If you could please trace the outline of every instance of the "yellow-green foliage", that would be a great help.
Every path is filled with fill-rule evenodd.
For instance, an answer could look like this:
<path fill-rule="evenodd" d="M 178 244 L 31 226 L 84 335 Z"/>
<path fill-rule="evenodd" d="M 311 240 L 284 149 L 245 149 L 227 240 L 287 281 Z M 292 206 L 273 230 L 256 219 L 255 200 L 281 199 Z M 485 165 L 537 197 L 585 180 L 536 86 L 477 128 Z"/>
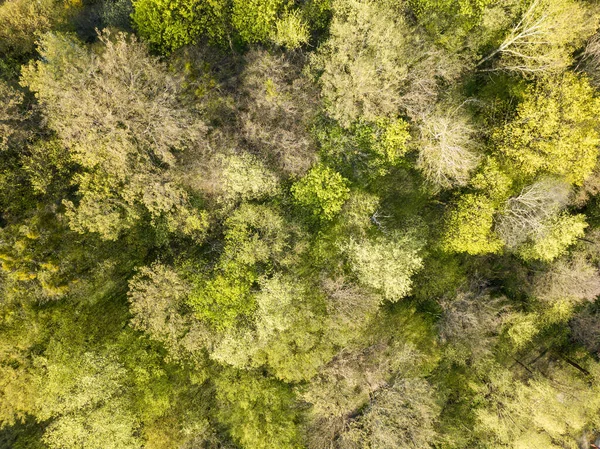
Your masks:
<path fill-rule="evenodd" d="M 501 169 L 498 161 L 494 158 L 488 157 L 482 165 L 480 169 L 470 180 L 470 186 L 476 189 L 480 192 L 488 196 L 495 204 L 499 205 L 507 199 L 510 193 L 513 182 L 511 178 Z"/>
<path fill-rule="evenodd" d="M 164 52 L 169 52 L 185 45 L 193 43 L 202 33 L 206 33 L 213 41 L 219 42 L 224 36 L 226 30 L 224 27 L 226 19 L 227 4 L 226 0 L 212 0 L 208 1 L 198 0 L 133 0 L 134 12 L 132 16 L 134 24 L 140 35 L 157 48 Z"/>
<path fill-rule="evenodd" d="M 293 405 L 293 394 L 281 383 L 265 377 L 258 373 L 246 373 L 227 370 L 216 379 L 216 397 L 220 406 L 218 414 L 219 421 L 229 426 L 234 440 L 244 448 L 263 449 L 295 449 L 299 447 L 299 437 L 295 424 L 297 418 L 297 412 Z"/>
<path fill-rule="evenodd" d="M 30 55 L 34 50 L 38 33 L 43 33 L 64 24 L 69 15 L 69 13 L 81 5 L 81 1 L 43 0 L 34 1 L 26 0 L 7 0 L 0 4 L 0 55 L 19 58 Z"/>
<path fill-rule="evenodd" d="M 386 119 L 381 119 L 377 121 L 378 130 L 375 134 L 375 144 L 372 146 L 376 153 L 382 157 L 388 164 L 396 164 L 402 156 L 406 154 L 408 150 L 408 143 L 411 138 L 409 131 L 409 125 L 405 120 L 401 119 L 392 120 Z"/>
<path fill-rule="evenodd" d="M 593 170 L 598 156 L 598 147 L 600 136 L 598 132 L 600 107 L 600 103 L 586 79 L 570 73 L 566 73 L 555 77 L 544 78 L 527 89 L 523 101 L 518 105 L 516 117 L 495 133 L 498 150 L 514 167 L 515 173 L 530 177 L 540 173 L 548 173 L 565 177 L 571 183 L 580 185 Z"/>
<path fill-rule="evenodd" d="M 284 0 L 233 0 L 232 16 L 231 18 L 232 24 L 237 31 L 244 42 L 250 43 L 263 42 L 267 40 L 273 31 L 279 10 L 283 7 Z"/>
<path fill-rule="evenodd" d="M 503 246 L 501 241 L 493 232 L 493 222 L 496 211 L 493 201 L 483 194 L 465 194 L 458 201 L 454 208 L 449 214 L 446 223 L 446 228 L 442 244 L 445 251 L 454 252 L 463 252 L 474 255 L 499 252 Z"/>
<path fill-rule="evenodd" d="M 330 168 L 323 165 L 317 165 L 311 169 L 307 175 L 294 184 L 291 189 L 294 199 L 302 206 L 308 208 L 314 216 L 329 220 L 333 218 L 341 209 L 344 203 L 349 197 L 348 181 L 339 174 Z"/>
<path fill-rule="evenodd" d="M 351 240 L 346 248 L 352 269 L 356 274 L 360 282 L 366 286 L 373 288 L 380 292 L 385 299 L 395 302 L 409 294 L 412 286 L 412 276 L 422 268 L 423 263 L 422 258 L 419 254 L 421 243 L 412 235 L 394 235 L 388 238 L 366 239 L 359 241 Z"/>
<path fill-rule="evenodd" d="M 278 45 L 283 46 L 293 50 L 308 42 L 310 36 L 308 26 L 301 16 L 299 10 L 294 10 L 287 13 L 276 22 L 276 28 L 271 39 Z"/>
<path fill-rule="evenodd" d="M 253 280 L 252 273 L 245 277 L 220 275 L 203 283 L 190 293 L 188 302 L 193 308 L 198 318 L 206 321 L 217 329 L 222 330 L 233 326 L 238 318 L 252 314 L 255 308 L 255 304 L 249 295 Z"/>
<path fill-rule="evenodd" d="M 584 232 L 587 226 L 585 216 L 580 214 L 576 215 L 560 214 L 547 223 L 544 235 L 535 241 L 526 244 L 519 250 L 519 254 L 526 260 L 539 260 L 549 262 L 564 254 L 569 246 L 573 245 L 577 239 L 584 236 Z"/>

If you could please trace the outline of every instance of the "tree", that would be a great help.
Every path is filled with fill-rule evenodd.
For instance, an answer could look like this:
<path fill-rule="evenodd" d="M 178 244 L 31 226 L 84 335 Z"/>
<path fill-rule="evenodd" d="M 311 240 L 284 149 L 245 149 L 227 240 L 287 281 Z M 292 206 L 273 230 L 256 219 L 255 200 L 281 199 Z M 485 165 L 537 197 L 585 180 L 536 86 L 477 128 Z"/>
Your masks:
<path fill-rule="evenodd" d="M 143 38 L 147 40 L 151 45 L 167 53 L 175 50 L 185 45 L 193 43 L 204 33 L 208 34 L 210 39 L 217 42 L 222 42 L 227 32 L 226 24 L 227 20 L 227 2 L 223 0 L 205 2 L 198 0 L 133 0 L 134 11 L 131 17 L 135 27 Z"/>
<path fill-rule="evenodd" d="M 202 190 L 216 197 L 216 202 L 225 206 L 230 207 L 241 201 L 257 200 L 264 199 L 279 193 L 279 178 L 271 171 L 265 165 L 260 159 L 248 153 L 226 155 L 219 152 L 210 163 L 210 170 L 206 177 L 199 181 Z"/>
<path fill-rule="evenodd" d="M 313 67 L 318 72 L 328 114 L 345 126 L 360 118 L 373 122 L 381 118 L 394 118 L 399 114 L 407 113 L 412 117 L 417 117 L 436 101 L 438 80 L 453 80 L 461 70 L 461 66 L 450 56 L 427 41 L 418 28 L 411 26 L 398 9 L 386 2 L 347 0 L 338 0 L 333 3 L 334 13 L 330 28 L 330 37 L 322 46 L 312 62 Z"/>
<path fill-rule="evenodd" d="M 211 358 L 220 362 L 240 369 L 267 368 L 272 375 L 286 382 L 298 382 L 310 380 L 322 365 L 330 360 L 335 352 L 326 324 L 321 295 L 317 292 L 311 292 L 310 286 L 280 273 L 275 273 L 271 278 L 264 277 L 258 280 L 259 290 L 252 297 L 252 303 L 256 305 L 251 324 L 229 329 L 211 351 Z"/>
<path fill-rule="evenodd" d="M 588 225 L 584 215 L 580 214 L 576 215 L 569 215 L 564 213 L 555 217 L 546 223 L 542 236 L 538 237 L 535 241 L 529 242 L 521 247 L 518 252 L 521 257 L 526 260 L 539 260 L 549 262 L 566 253 L 568 247 L 574 244 L 578 238 L 582 238 Z"/>
<path fill-rule="evenodd" d="M 341 436 L 343 442 L 347 441 L 371 449 L 389 449 L 402 447 L 411 449 L 432 447 L 431 443 L 436 439 L 435 423 L 439 412 L 439 407 L 436 402 L 432 388 L 424 379 L 398 379 L 389 387 L 383 389 L 375 394 L 372 402 L 365 412 L 357 421 L 348 433 Z"/>
<path fill-rule="evenodd" d="M 491 0 L 409 0 L 409 4 L 416 14 L 420 22 L 423 23 L 428 30 L 430 29 L 438 35 L 443 38 L 444 42 L 451 45 L 454 44 L 452 35 L 456 33 L 457 37 L 464 38 L 464 34 L 474 31 L 473 28 L 481 24 L 485 9 L 492 4 L 496 3 Z"/>
<path fill-rule="evenodd" d="M 232 13 L 231 22 L 244 42 L 251 43 L 262 42 L 267 41 L 273 31 L 279 11 L 283 6 L 285 0 L 233 0 Z"/>
<path fill-rule="evenodd" d="M 237 100 L 239 125 L 243 130 L 244 145 L 247 145 L 286 174 L 304 174 L 316 160 L 316 148 L 314 140 L 309 131 L 317 111 L 316 97 L 317 91 L 314 84 L 302 73 L 300 64 L 282 54 L 274 54 L 259 50 L 250 50 L 245 57 L 245 68 L 242 75 L 240 94 Z M 233 132 L 238 133 L 240 128 L 236 128 Z"/>
<path fill-rule="evenodd" d="M 164 344 L 169 351 L 170 356 L 176 359 L 191 360 L 198 360 L 198 354 L 205 346 L 207 338 L 205 331 L 186 309 L 186 301 L 192 287 L 186 280 L 170 267 L 156 263 L 151 266 L 140 268 L 134 277 L 129 280 L 128 298 L 132 315 L 132 324 L 135 328 L 144 332 L 151 338 Z"/>
<path fill-rule="evenodd" d="M 564 362 L 553 361 L 542 373 L 532 365 L 525 379 L 519 379 L 507 369 L 497 365 L 489 371 L 486 383 L 479 386 L 479 396 L 484 402 L 477 412 L 476 431 L 488 447 L 506 447 L 523 448 L 538 447 L 559 448 L 572 445 L 588 425 L 597 422 L 596 414 L 600 404 L 596 395 L 597 384 L 596 375 L 597 366 L 593 363 L 575 363 L 591 376 L 589 376 Z"/>
<path fill-rule="evenodd" d="M 30 2 L 26 0 L 7 0 L 0 5 L 0 53 L 9 57 L 21 59 L 29 56 L 35 51 L 36 37 L 37 33 L 44 33 L 64 24 L 69 14 L 69 10 L 77 9 L 77 2 L 69 0 L 43 0 L 36 2 Z"/>
<path fill-rule="evenodd" d="M 509 248 L 514 248 L 529 239 L 536 240 L 542 237 L 546 233 L 548 221 L 553 219 L 568 203 L 570 191 L 569 185 L 556 179 L 546 178 L 523 188 L 518 196 L 510 198 L 506 203 L 503 210 L 498 215 L 495 230 Z"/>
<path fill-rule="evenodd" d="M 423 173 L 426 179 L 437 188 L 449 188 L 466 185 L 472 172 L 479 163 L 479 156 L 474 150 L 474 130 L 465 115 L 458 112 L 458 108 L 453 111 L 436 111 L 430 115 L 424 117 L 419 125 L 420 139 L 418 143 L 419 151 L 417 166 Z"/>
<path fill-rule="evenodd" d="M 494 202 L 482 194 L 477 193 L 473 194 L 466 194 L 460 197 L 455 206 L 447 215 L 444 235 L 442 242 L 442 248 L 446 251 L 459 253 L 463 252 L 473 255 L 499 252 L 502 248 L 502 242 L 493 231 L 494 217 L 496 210 Z"/>
<path fill-rule="evenodd" d="M 243 448 L 270 449 L 275 447 L 283 449 L 292 449 L 298 447 L 298 435 L 296 427 L 297 414 L 293 406 L 293 394 L 285 384 L 264 377 L 258 373 L 246 373 L 226 370 L 215 380 L 216 396 L 219 405 L 218 420 L 229 427 L 229 432 L 235 441 Z"/>
<path fill-rule="evenodd" d="M 292 229 L 284 230 L 285 221 L 276 211 L 267 206 L 254 205 L 245 203 L 226 219 L 225 247 L 214 270 L 198 277 L 192 290 L 186 301 L 194 309 L 196 316 L 221 331 L 233 327 L 239 319 L 252 317 L 257 304 L 251 294 L 252 287 L 262 274 L 268 273 L 275 262 L 283 259 L 284 252 L 288 249 L 288 242 Z"/>
<path fill-rule="evenodd" d="M 277 19 L 275 31 L 271 37 L 274 43 L 278 45 L 283 46 L 291 50 L 297 49 L 304 44 L 308 43 L 310 37 L 309 32 L 309 27 L 302 17 L 299 10 L 293 10 L 283 15 L 278 21 Z"/>
<path fill-rule="evenodd" d="M 316 378 L 312 379 L 311 384 L 297 387 L 303 399 L 311 404 L 310 416 L 311 422 L 307 436 L 308 448 L 317 449 L 325 447 L 333 447 L 338 448 L 347 447 L 342 444 L 339 437 L 345 433 L 362 409 L 373 403 L 373 399 L 383 390 L 389 388 L 389 380 L 397 376 L 414 374 L 418 372 L 425 356 L 410 344 L 384 340 L 377 341 L 369 347 L 343 351 L 334 359 L 322 368 Z"/>
<path fill-rule="evenodd" d="M 441 303 L 443 310 L 442 318 L 438 324 L 438 328 L 441 341 L 448 345 L 446 356 L 459 363 L 477 363 L 486 358 L 492 356 L 494 347 L 500 334 L 503 322 L 503 315 L 507 312 L 508 306 L 507 298 L 502 297 L 494 298 L 490 296 L 488 292 L 471 292 L 461 293 L 456 297 Z"/>
<path fill-rule="evenodd" d="M 361 120 L 351 123 L 346 129 L 334 121 L 322 119 L 318 121 L 315 127 L 315 132 L 320 144 L 321 153 L 329 163 L 336 166 L 345 176 L 362 185 L 366 185 L 387 174 L 392 170 L 406 162 L 405 156 L 411 149 L 412 137 L 409 131 L 409 124 L 402 117 L 393 119 L 379 119 L 374 123 Z"/>
<path fill-rule="evenodd" d="M 498 48 L 480 61 L 479 66 L 498 55 L 502 56 L 495 69 L 500 70 L 515 71 L 523 73 L 535 73 L 560 72 L 572 62 L 571 54 L 595 31 L 598 23 L 598 16 L 582 3 L 571 0 L 557 2 L 550 0 L 532 0 L 524 3 L 526 8 L 519 18 L 518 22 L 508 33 Z"/>
<path fill-rule="evenodd" d="M 529 177 L 544 173 L 565 177 L 568 182 L 579 185 L 590 175 L 595 167 L 600 139 L 597 128 L 598 120 L 599 101 L 595 96 L 592 88 L 585 79 L 570 73 L 559 75 L 543 79 L 526 89 L 522 102 L 518 105 L 516 117 L 495 133 L 498 151 L 523 175 Z"/>
<path fill-rule="evenodd" d="M 115 28 L 119 28 L 123 30 L 131 30 L 131 16 L 134 11 L 131 0 L 110 0 L 104 2 L 101 9 L 100 14 L 103 23 L 103 27 L 107 28 L 111 27 Z"/>
<path fill-rule="evenodd" d="M 28 136 L 27 127 L 26 127 L 32 116 L 32 112 L 24 107 L 24 94 L 0 80 L 0 97 L 4 98 L 0 107 L 0 152 L 15 147 L 22 145 Z"/>
<path fill-rule="evenodd" d="M 377 238 L 358 241 L 351 239 L 345 248 L 349 261 L 349 265 L 361 283 L 366 286 L 373 288 L 382 294 L 383 298 L 393 302 L 397 301 L 410 293 L 412 285 L 411 277 L 421 268 L 423 260 L 419 253 L 423 243 L 414 235 L 398 233 L 388 237 L 381 236 Z"/>
<path fill-rule="evenodd" d="M 337 215 L 345 202 L 349 197 L 348 181 L 339 174 L 327 166 L 321 165 L 317 165 L 310 170 L 305 176 L 294 184 L 291 189 L 292 194 L 296 202 L 300 205 L 307 208 L 317 219 L 330 220 Z"/>
<path fill-rule="evenodd" d="M 599 317 L 598 309 L 595 304 L 590 304 L 577 312 L 572 318 L 569 323 L 569 325 L 572 337 L 575 341 L 581 344 L 591 353 L 596 355 L 600 354 L 600 327 L 597 325 Z"/>
<path fill-rule="evenodd" d="M 597 268 L 587 260 L 583 254 L 577 253 L 567 258 L 564 257 L 551 264 L 547 271 L 536 273 L 533 282 L 533 294 L 538 298 L 547 302 L 570 301 L 577 303 L 585 301 L 594 301 L 600 293 L 600 275 Z"/>
<path fill-rule="evenodd" d="M 200 239 L 206 226 L 205 215 L 193 206 L 188 193 L 173 180 L 174 174 L 170 169 L 176 164 L 176 152 L 194 146 L 202 145 L 205 127 L 201 120 L 181 104 L 182 81 L 168 74 L 165 66 L 147 53 L 145 46 L 122 33 L 113 37 L 106 33 L 100 36 L 101 45 L 98 57 L 89 52 L 73 38 L 66 35 L 48 34 L 41 41 L 40 52 L 44 59 L 24 67 L 22 83 L 35 92 L 49 126 L 68 150 L 71 161 L 80 165 L 84 169 L 72 179 L 78 187 L 79 202 L 65 201 L 71 228 L 79 232 L 97 232 L 103 239 L 114 240 L 125 230 L 130 228 L 147 213 L 156 225 L 165 221 L 167 229 Z"/>

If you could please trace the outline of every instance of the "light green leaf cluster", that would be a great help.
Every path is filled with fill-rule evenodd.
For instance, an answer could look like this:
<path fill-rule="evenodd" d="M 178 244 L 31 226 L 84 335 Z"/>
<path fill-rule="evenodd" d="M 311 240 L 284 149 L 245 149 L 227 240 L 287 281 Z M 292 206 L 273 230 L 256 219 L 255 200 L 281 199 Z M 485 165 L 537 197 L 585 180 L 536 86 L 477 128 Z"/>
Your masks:
<path fill-rule="evenodd" d="M 398 10 L 394 2 L 347 0 L 337 0 L 333 2 L 334 15 L 330 27 L 330 37 L 315 56 L 312 64 L 319 77 L 328 114 L 344 126 L 360 119 L 372 122 L 383 117 L 392 118 L 405 113 L 416 118 L 435 100 L 437 83 L 441 80 L 451 80 L 461 71 L 461 65 L 442 50 L 426 45 L 426 37 L 421 34 L 419 29 L 412 26 Z"/>
<path fill-rule="evenodd" d="M 419 253 L 421 244 L 415 236 L 409 234 L 405 235 L 397 234 L 389 237 L 380 237 L 373 239 L 366 239 L 359 241 L 351 240 L 345 247 L 350 262 L 350 266 L 362 284 L 379 291 L 386 300 L 395 302 L 409 294 L 412 287 L 412 276 L 422 268 L 423 260 Z"/>
<path fill-rule="evenodd" d="M 550 220 L 546 225 L 546 228 L 542 237 L 521 247 L 518 254 L 526 260 L 539 260 L 549 262 L 564 254 L 570 246 L 574 244 L 578 238 L 582 238 L 587 225 L 585 216 L 581 214 L 575 215 L 569 215 L 563 213 Z"/>
<path fill-rule="evenodd" d="M 495 133 L 499 153 L 512 163 L 516 173 L 521 173 L 525 176 L 534 176 L 540 173 L 547 173 L 565 177 L 571 183 L 579 185 L 590 175 L 595 167 L 600 139 L 598 128 L 598 117 L 600 110 L 600 103 L 586 79 L 570 73 L 543 79 L 527 89 L 523 101 L 517 106 L 517 117 Z"/>
<path fill-rule="evenodd" d="M 276 22 L 279 11 L 283 6 L 285 0 L 233 0 L 232 15 L 231 20 L 233 25 L 243 40 L 248 43 L 253 43 L 266 41 L 271 34 Z"/>
<path fill-rule="evenodd" d="M 454 252 L 465 252 L 472 255 L 476 255 L 499 252 L 503 248 L 503 243 L 493 232 L 494 217 L 496 209 L 493 201 L 483 194 L 475 193 L 461 196 L 455 207 L 447 216 L 446 229 L 442 245 L 445 251 Z"/>
<path fill-rule="evenodd" d="M 308 208 L 313 215 L 326 220 L 330 220 L 337 215 L 345 202 L 349 197 L 350 190 L 348 186 L 348 181 L 335 171 L 327 166 L 321 165 L 317 165 L 310 170 L 305 176 L 294 184 L 291 189 L 292 194 L 297 203 L 304 207 Z"/>
<path fill-rule="evenodd" d="M 300 445 L 296 425 L 297 413 L 293 405 L 293 394 L 282 384 L 266 377 L 228 370 L 216 379 L 216 395 L 219 406 L 218 418 L 221 422 L 228 425 L 231 430 L 231 434 L 235 441 L 245 448 L 266 449 L 297 449 Z"/>
<path fill-rule="evenodd" d="M 242 317 L 250 317 L 255 311 L 256 303 L 250 292 L 253 285 L 257 280 L 262 270 L 268 271 L 274 257 L 281 254 L 287 246 L 286 240 L 288 233 L 284 231 L 284 220 L 275 212 L 267 206 L 252 205 L 245 203 L 226 220 L 225 246 L 213 276 L 200 280 L 187 299 L 188 304 L 193 307 L 197 317 L 206 321 L 218 330 L 230 328 Z"/>
<path fill-rule="evenodd" d="M 293 10 L 287 13 L 277 20 L 275 30 L 272 34 L 272 39 L 275 44 L 286 47 L 291 50 L 297 49 L 302 45 L 308 43 L 310 37 L 309 28 L 307 24 L 302 17 L 299 10 Z"/>
<path fill-rule="evenodd" d="M 278 179 L 276 175 L 267 169 L 263 163 L 257 158 L 247 153 L 243 153 L 239 155 L 229 155 L 231 156 L 219 155 L 216 158 L 216 165 L 215 170 L 219 171 L 220 176 L 213 181 L 215 185 L 211 189 L 219 196 L 218 201 L 226 203 L 259 199 L 275 195 L 278 190 Z"/>
<path fill-rule="evenodd" d="M 134 0 L 133 4 L 134 8 L 132 19 L 139 34 L 155 47 L 167 53 L 188 44 L 194 43 L 201 33 L 207 33 L 211 39 L 218 42 L 223 39 L 226 29 L 224 29 L 228 4 L 225 0 L 212 0 L 208 1 L 196 0 Z"/>

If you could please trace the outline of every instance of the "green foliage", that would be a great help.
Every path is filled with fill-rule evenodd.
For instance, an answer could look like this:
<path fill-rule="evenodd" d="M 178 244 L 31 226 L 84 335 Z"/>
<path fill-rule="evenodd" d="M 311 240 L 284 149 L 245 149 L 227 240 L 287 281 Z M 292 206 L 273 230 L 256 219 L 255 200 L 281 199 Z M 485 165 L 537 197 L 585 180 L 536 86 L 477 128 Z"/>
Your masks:
<path fill-rule="evenodd" d="M 578 238 L 582 238 L 587 225 L 584 215 L 572 215 L 562 214 L 551 220 L 547 225 L 543 236 L 534 242 L 526 244 L 520 249 L 519 254 L 526 260 L 539 260 L 549 262 L 564 254 L 569 246 L 573 245 Z"/>
<path fill-rule="evenodd" d="M 411 140 L 408 123 L 402 119 L 378 119 L 375 123 L 360 121 L 352 123 L 348 128 L 325 120 L 318 122 L 314 128 L 314 132 L 320 143 L 321 152 L 325 159 L 338 167 L 347 176 L 365 185 L 376 178 L 387 174 L 394 168 L 405 162 L 404 156 L 408 153 Z"/>
<path fill-rule="evenodd" d="M 493 221 L 496 210 L 493 202 L 483 195 L 479 194 L 464 194 L 458 201 L 455 207 L 448 215 L 442 247 L 445 251 L 456 252 L 463 252 L 474 255 L 499 252 L 503 244 L 493 231 Z"/>
<path fill-rule="evenodd" d="M 217 400 L 220 405 L 219 420 L 228 426 L 231 435 L 235 441 L 245 448 L 270 449 L 274 447 L 285 449 L 299 448 L 299 437 L 295 425 L 297 418 L 296 412 L 293 407 L 293 394 L 284 384 L 262 377 L 260 374 L 226 371 L 216 379 Z"/>
<path fill-rule="evenodd" d="M 350 262 L 351 269 L 355 272 L 360 282 L 366 286 L 371 287 L 380 292 L 385 299 L 395 302 L 410 293 L 412 285 L 412 277 L 422 266 L 422 258 L 419 254 L 419 250 L 422 244 L 414 235 L 406 234 L 407 235 L 398 234 L 386 238 L 366 239 L 359 241 L 350 240 L 346 248 Z"/>
<path fill-rule="evenodd" d="M 255 308 L 255 303 L 250 294 L 251 287 L 263 270 L 268 272 L 276 258 L 280 257 L 287 246 L 283 219 L 269 207 L 244 204 L 226 220 L 225 246 L 219 262 L 218 269 L 213 277 L 199 281 L 198 285 L 193 289 L 187 301 L 194 309 L 198 317 L 205 320 L 218 329 L 222 330 L 233 326 L 238 318 L 251 315 Z"/>
<path fill-rule="evenodd" d="M 303 178 L 295 183 L 291 189 L 292 194 L 296 202 L 302 206 L 307 208 L 314 216 L 328 220 L 332 219 L 338 214 L 346 200 L 348 199 L 350 190 L 348 186 L 348 181 L 339 174 L 327 166 L 321 165 L 317 165 L 310 170 Z"/>
<path fill-rule="evenodd" d="M 155 47 L 164 52 L 170 52 L 178 48 L 195 42 L 201 34 L 205 33 L 214 41 L 219 42 L 224 38 L 226 31 L 225 27 L 227 8 L 227 2 L 223 0 L 202 1 L 198 0 L 133 0 L 134 11 L 132 15 L 132 19 L 136 28 L 142 37 Z"/>
<path fill-rule="evenodd" d="M 113 38 L 107 33 L 101 36 L 101 57 L 96 57 L 71 36 L 48 33 L 41 42 L 40 51 L 44 59 L 24 68 L 22 83 L 35 92 L 49 125 L 56 133 L 61 143 L 69 152 L 69 160 L 84 168 L 72 178 L 78 189 L 79 202 L 64 201 L 71 227 L 79 233 L 96 232 L 105 240 L 114 240 L 148 213 L 156 226 L 164 221 L 168 230 L 201 239 L 206 226 L 206 215 L 192 205 L 188 193 L 179 185 L 171 181 L 167 169 L 176 163 L 174 151 L 181 150 L 202 138 L 204 127 L 202 122 L 179 104 L 178 99 L 183 87 L 181 81 L 172 78 L 158 60 L 148 55 L 145 46 L 121 33 Z"/>
<path fill-rule="evenodd" d="M 402 119 L 390 120 L 383 119 L 378 121 L 377 124 L 380 131 L 376 135 L 376 141 L 374 147 L 375 152 L 391 164 L 397 163 L 400 157 L 404 156 L 408 149 L 407 143 L 411 140 L 408 123 Z"/>
<path fill-rule="evenodd" d="M 431 23 L 435 23 L 444 28 L 451 26 L 467 31 L 479 23 L 484 8 L 490 4 L 494 0 L 411 0 L 409 3 L 416 12 L 420 20 Z"/>
<path fill-rule="evenodd" d="M 309 28 L 302 18 L 299 10 L 294 10 L 287 13 L 276 22 L 276 29 L 272 38 L 277 45 L 284 46 L 292 50 L 298 48 L 302 45 L 308 43 L 309 39 Z"/>
<path fill-rule="evenodd" d="M 597 146 L 600 138 L 597 130 L 599 103 L 586 79 L 567 73 L 562 75 L 541 80 L 526 90 L 523 101 L 517 106 L 517 116 L 495 133 L 498 150 L 514 167 L 515 171 L 527 176 L 533 176 L 539 173 L 547 173 L 563 176 L 570 182 L 579 185 L 590 175 L 595 165 L 598 154 Z"/>
<path fill-rule="evenodd" d="M 277 18 L 278 13 L 284 4 L 284 0 L 233 0 L 232 15 L 232 24 L 237 31 L 244 42 L 250 43 L 263 42 L 267 40 L 271 34 Z"/>
<path fill-rule="evenodd" d="M 107 27 L 113 27 L 128 30 L 131 28 L 130 23 L 131 16 L 133 12 L 132 0 L 109 0 L 104 2 L 101 11 L 101 16 L 103 24 Z"/>
<path fill-rule="evenodd" d="M 599 25 L 598 6 L 585 0 L 41 0 L 0 0 L 0 445 L 17 449 L 362 449 L 569 448 L 588 446 L 600 425 L 599 305 L 600 281 L 598 81 L 600 34 L 586 41 Z"/>
<path fill-rule="evenodd" d="M 188 302 L 195 310 L 198 318 L 205 320 L 216 328 L 220 330 L 231 327 L 240 316 L 250 315 L 254 311 L 255 305 L 250 296 L 250 289 L 254 280 L 251 274 L 246 277 L 236 277 L 230 278 L 220 275 L 200 285 L 197 290 L 191 292 Z"/>

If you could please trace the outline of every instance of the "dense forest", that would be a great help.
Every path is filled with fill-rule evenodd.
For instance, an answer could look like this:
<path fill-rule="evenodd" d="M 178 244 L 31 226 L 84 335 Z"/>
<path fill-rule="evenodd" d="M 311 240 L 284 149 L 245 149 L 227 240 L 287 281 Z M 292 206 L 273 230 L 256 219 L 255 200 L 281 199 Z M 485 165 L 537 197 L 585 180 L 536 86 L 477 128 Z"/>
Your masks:
<path fill-rule="evenodd" d="M 596 0 L 0 0 L 0 449 L 591 449 L 600 444 L 600 131 L 600 3 Z"/>

